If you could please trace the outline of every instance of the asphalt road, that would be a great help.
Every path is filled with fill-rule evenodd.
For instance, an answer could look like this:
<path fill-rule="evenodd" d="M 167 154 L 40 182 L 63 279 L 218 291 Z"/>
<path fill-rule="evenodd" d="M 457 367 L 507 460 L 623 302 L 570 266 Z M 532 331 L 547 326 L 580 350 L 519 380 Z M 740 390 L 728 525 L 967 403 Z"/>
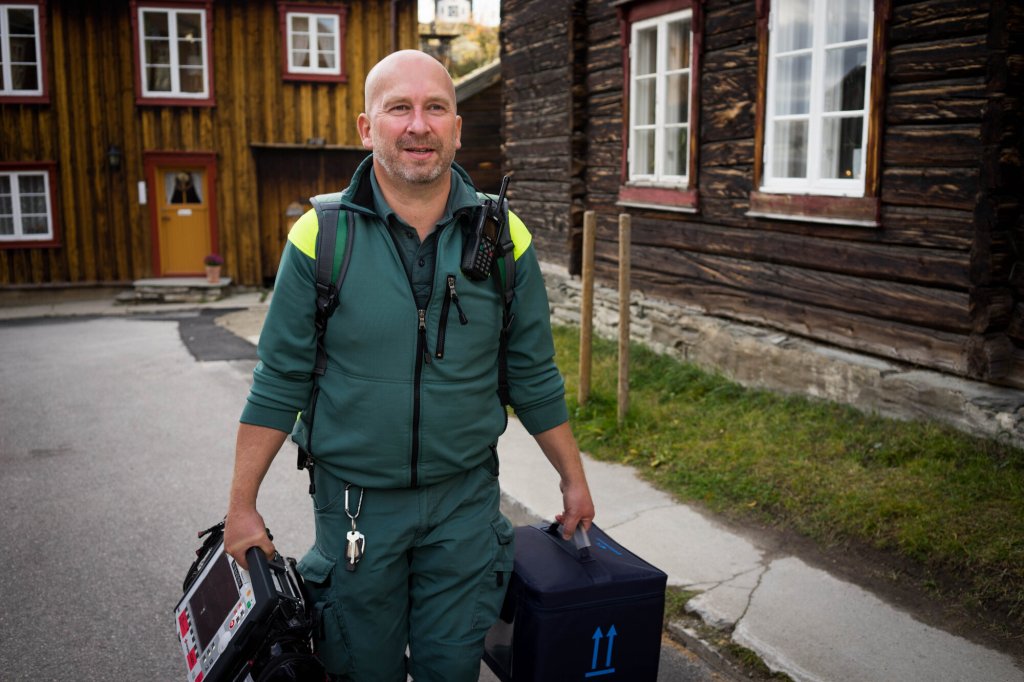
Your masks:
<path fill-rule="evenodd" d="M 181 313 L 176 317 L 43 320 L 0 322 L 0 543 L 4 562 L 0 575 L 0 679 L 16 681 L 185 680 L 185 667 L 174 632 L 173 609 L 182 594 L 181 582 L 199 544 L 195 533 L 223 517 L 231 471 L 235 430 L 255 362 L 251 345 L 212 325 L 211 316 Z M 293 446 L 286 445 L 261 488 L 260 507 L 283 555 L 300 557 L 312 541 L 312 517 L 306 497 L 307 478 L 295 470 Z M 702 681 L 720 679 L 689 652 L 665 642 L 659 680 Z M 480 680 L 495 679 L 485 668 Z"/>

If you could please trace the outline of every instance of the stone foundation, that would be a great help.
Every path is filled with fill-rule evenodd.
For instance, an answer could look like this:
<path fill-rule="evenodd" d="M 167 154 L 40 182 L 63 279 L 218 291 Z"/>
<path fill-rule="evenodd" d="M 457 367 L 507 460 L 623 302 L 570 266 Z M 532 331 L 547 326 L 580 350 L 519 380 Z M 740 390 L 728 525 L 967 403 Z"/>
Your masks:
<path fill-rule="evenodd" d="M 943 421 L 971 434 L 1008 440 L 1019 447 L 1024 447 L 1024 394 L 1017 390 L 994 386 L 845 350 L 774 330 L 713 317 L 700 310 L 645 296 L 642 292 L 632 292 L 630 328 L 631 339 L 659 352 L 719 373 L 744 386 L 814 397 L 853 406 L 863 411 L 901 419 L 922 419 Z M 554 324 L 580 325 L 581 279 L 570 277 L 564 266 L 542 263 Z M 618 339 L 618 291 L 607 286 L 594 286 L 594 334 L 613 339 Z"/>

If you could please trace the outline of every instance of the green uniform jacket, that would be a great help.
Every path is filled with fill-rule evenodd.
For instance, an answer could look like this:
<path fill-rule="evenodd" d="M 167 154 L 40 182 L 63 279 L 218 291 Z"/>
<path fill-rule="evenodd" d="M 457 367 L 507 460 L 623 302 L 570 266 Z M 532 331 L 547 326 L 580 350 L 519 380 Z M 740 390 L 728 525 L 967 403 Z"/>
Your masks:
<path fill-rule="evenodd" d="M 402 488 L 435 483 L 485 462 L 506 425 L 506 414 L 497 395 L 498 345 L 504 303 L 495 281 L 471 282 L 460 270 L 464 224 L 480 199 L 463 170 L 456 165 L 449 206 L 453 217 L 439 229 L 432 293 L 425 310 L 418 310 L 410 282 L 383 217 L 375 213 L 371 182 L 372 158 L 365 159 L 342 194 L 342 204 L 354 214 L 353 249 L 338 308 L 329 321 L 326 334 L 328 367 L 320 381 L 311 448 L 318 465 L 344 481 L 371 488 Z M 318 221 L 311 210 L 292 227 L 282 257 L 272 300 L 260 338 L 254 381 L 240 421 L 290 432 L 296 425 L 297 413 L 307 408 L 313 384 L 312 373 L 315 357 L 315 245 Z M 555 365 L 546 292 L 528 230 L 511 212 L 510 227 L 515 244 L 516 280 L 507 360 L 511 405 L 530 433 L 539 433 L 567 421 L 563 381 Z M 306 443 L 301 421 L 292 439 Z M 454 291 L 465 318 L 464 324 L 452 295 Z"/>

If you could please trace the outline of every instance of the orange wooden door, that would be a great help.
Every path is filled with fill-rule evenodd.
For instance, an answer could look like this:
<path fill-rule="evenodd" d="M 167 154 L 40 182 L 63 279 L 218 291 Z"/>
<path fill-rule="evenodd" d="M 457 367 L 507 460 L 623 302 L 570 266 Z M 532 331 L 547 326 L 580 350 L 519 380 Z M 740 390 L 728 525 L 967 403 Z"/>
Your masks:
<path fill-rule="evenodd" d="M 160 263 L 159 271 L 166 276 L 202 274 L 204 270 L 203 258 L 211 252 L 210 198 L 212 188 L 205 167 L 185 167 L 157 166 L 156 171 L 156 194 Z"/>

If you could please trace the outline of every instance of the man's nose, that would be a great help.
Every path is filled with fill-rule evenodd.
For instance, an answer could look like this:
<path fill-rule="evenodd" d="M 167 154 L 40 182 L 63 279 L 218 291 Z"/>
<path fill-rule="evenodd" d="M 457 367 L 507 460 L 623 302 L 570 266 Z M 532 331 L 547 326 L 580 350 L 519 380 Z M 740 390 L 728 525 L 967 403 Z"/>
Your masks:
<path fill-rule="evenodd" d="M 410 133 L 417 134 L 422 134 L 428 132 L 429 130 L 424 110 L 418 107 L 414 107 L 407 128 Z"/>

